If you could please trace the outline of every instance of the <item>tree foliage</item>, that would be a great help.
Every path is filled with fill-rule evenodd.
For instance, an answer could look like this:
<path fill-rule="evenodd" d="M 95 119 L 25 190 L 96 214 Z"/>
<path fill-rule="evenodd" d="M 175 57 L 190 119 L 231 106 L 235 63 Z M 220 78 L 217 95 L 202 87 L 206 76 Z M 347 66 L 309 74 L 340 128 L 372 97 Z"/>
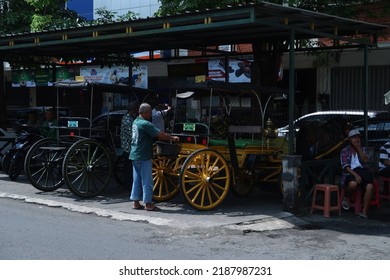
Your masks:
<path fill-rule="evenodd" d="M 29 26 L 31 22 L 33 13 L 34 13 L 33 7 L 31 7 L 28 3 L 23 0 L 0 0 L 0 35 L 10 33 L 16 33 L 20 32 L 31 31 Z"/>
<path fill-rule="evenodd" d="M 126 14 L 117 16 L 117 12 L 116 12 L 108 10 L 105 6 L 104 6 L 97 9 L 96 10 L 97 17 L 95 20 L 96 23 L 102 24 L 110 22 L 119 21 L 134 20 L 139 18 L 139 14 L 137 14 L 129 10 Z"/>
<path fill-rule="evenodd" d="M 374 2 L 371 0 L 351 0 L 347 1 L 343 0 L 266 0 L 269 2 L 279 4 L 283 4 L 294 7 L 311 10 L 319 12 L 351 18 L 355 17 L 358 12 L 358 4 L 364 4 Z M 218 7 L 223 7 L 227 5 L 245 4 L 252 3 L 259 3 L 263 1 L 259 0 L 252 0 L 248 1 L 244 0 L 159 0 L 161 5 L 156 15 L 171 15 L 188 11 L 211 9 Z"/>
<path fill-rule="evenodd" d="M 65 4 L 68 0 L 0 0 L 0 34 L 37 31 L 48 29 L 59 28 L 66 28 L 76 26 L 85 20 L 77 15 L 77 13 L 73 11 L 65 9 Z"/>

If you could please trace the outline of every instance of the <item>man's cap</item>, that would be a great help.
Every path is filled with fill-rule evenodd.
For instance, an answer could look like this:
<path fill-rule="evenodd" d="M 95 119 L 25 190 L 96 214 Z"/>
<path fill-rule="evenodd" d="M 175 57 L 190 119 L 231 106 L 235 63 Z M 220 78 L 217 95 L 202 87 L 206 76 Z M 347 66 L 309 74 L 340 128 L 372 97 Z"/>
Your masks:
<path fill-rule="evenodd" d="M 136 109 L 140 106 L 139 105 L 138 101 L 131 101 L 128 105 L 128 110 L 131 110 Z"/>
<path fill-rule="evenodd" d="M 348 136 L 350 138 L 354 136 L 359 135 L 360 136 L 361 135 L 359 131 L 355 129 L 353 129 L 349 131 Z"/>

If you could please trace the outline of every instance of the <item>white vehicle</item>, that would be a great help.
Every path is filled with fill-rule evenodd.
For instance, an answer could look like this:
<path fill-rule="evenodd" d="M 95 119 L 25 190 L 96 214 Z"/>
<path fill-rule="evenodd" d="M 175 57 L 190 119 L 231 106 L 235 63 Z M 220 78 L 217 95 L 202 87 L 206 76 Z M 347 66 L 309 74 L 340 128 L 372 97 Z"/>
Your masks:
<path fill-rule="evenodd" d="M 347 121 L 352 122 L 363 119 L 364 115 L 364 111 L 338 111 L 320 111 L 312 113 L 307 114 L 297 119 L 293 122 L 294 126 L 294 132 L 298 132 L 300 128 L 312 122 L 324 123 L 329 120 L 336 117 L 341 117 L 346 119 Z M 289 125 L 285 126 L 277 129 L 278 136 L 283 137 L 287 135 L 289 131 Z M 375 117 L 380 111 L 368 111 L 367 114 L 369 118 Z"/>

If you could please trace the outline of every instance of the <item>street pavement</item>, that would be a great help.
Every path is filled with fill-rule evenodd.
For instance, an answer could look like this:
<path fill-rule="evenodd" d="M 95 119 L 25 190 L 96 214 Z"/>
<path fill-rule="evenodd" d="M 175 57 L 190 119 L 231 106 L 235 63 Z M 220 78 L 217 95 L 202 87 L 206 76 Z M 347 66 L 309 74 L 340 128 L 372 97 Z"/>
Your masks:
<path fill-rule="evenodd" d="M 83 199 L 74 195 L 64 187 L 52 192 L 41 192 L 30 185 L 25 176 L 21 175 L 16 182 L 10 181 L 7 175 L 0 173 L 0 199 L 15 199 L 24 201 L 28 203 L 34 203 L 51 207 L 57 207 L 72 211 L 91 214 L 112 219 L 139 222 L 171 227 L 191 231 L 203 228 L 223 227 L 228 229 L 246 232 L 267 231 L 297 228 L 306 230 L 317 229 L 332 229 L 345 232 L 366 234 L 365 232 L 373 234 L 373 230 L 379 234 L 388 233 L 390 226 L 390 203 L 383 200 L 379 209 L 371 208 L 369 214 L 369 219 L 360 218 L 351 211 L 347 212 L 343 211 L 341 216 L 333 212 L 330 218 L 325 218 L 320 210 L 311 215 L 309 207 L 304 208 L 298 215 L 283 211 L 282 196 L 278 193 L 256 189 L 248 197 L 237 197 L 230 193 L 223 203 L 211 211 L 198 211 L 187 204 L 184 197 L 180 195 L 167 202 L 156 203 L 163 210 L 156 212 L 132 209 L 132 204 L 129 200 L 129 194 L 113 181 L 103 194 L 93 198 Z"/>

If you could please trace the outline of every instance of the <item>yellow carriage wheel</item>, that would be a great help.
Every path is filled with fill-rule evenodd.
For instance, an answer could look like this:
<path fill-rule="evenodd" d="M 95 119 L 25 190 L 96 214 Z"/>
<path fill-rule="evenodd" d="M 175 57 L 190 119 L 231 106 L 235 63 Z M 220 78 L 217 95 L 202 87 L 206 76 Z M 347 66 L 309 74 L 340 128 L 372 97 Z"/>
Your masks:
<path fill-rule="evenodd" d="M 166 201 L 172 198 L 178 194 L 179 190 L 179 180 L 180 170 L 185 158 L 180 155 L 174 159 L 164 156 L 157 156 L 153 159 L 152 172 L 154 184 L 153 191 L 153 199 L 156 201 Z"/>
<path fill-rule="evenodd" d="M 194 152 L 186 159 L 181 170 L 180 177 L 180 182 L 184 196 L 191 206 L 200 210 L 208 210 L 212 209 L 220 204 L 228 194 L 230 183 L 230 170 L 227 162 L 221 154 L 211 149 L 202 149 Z"/>

